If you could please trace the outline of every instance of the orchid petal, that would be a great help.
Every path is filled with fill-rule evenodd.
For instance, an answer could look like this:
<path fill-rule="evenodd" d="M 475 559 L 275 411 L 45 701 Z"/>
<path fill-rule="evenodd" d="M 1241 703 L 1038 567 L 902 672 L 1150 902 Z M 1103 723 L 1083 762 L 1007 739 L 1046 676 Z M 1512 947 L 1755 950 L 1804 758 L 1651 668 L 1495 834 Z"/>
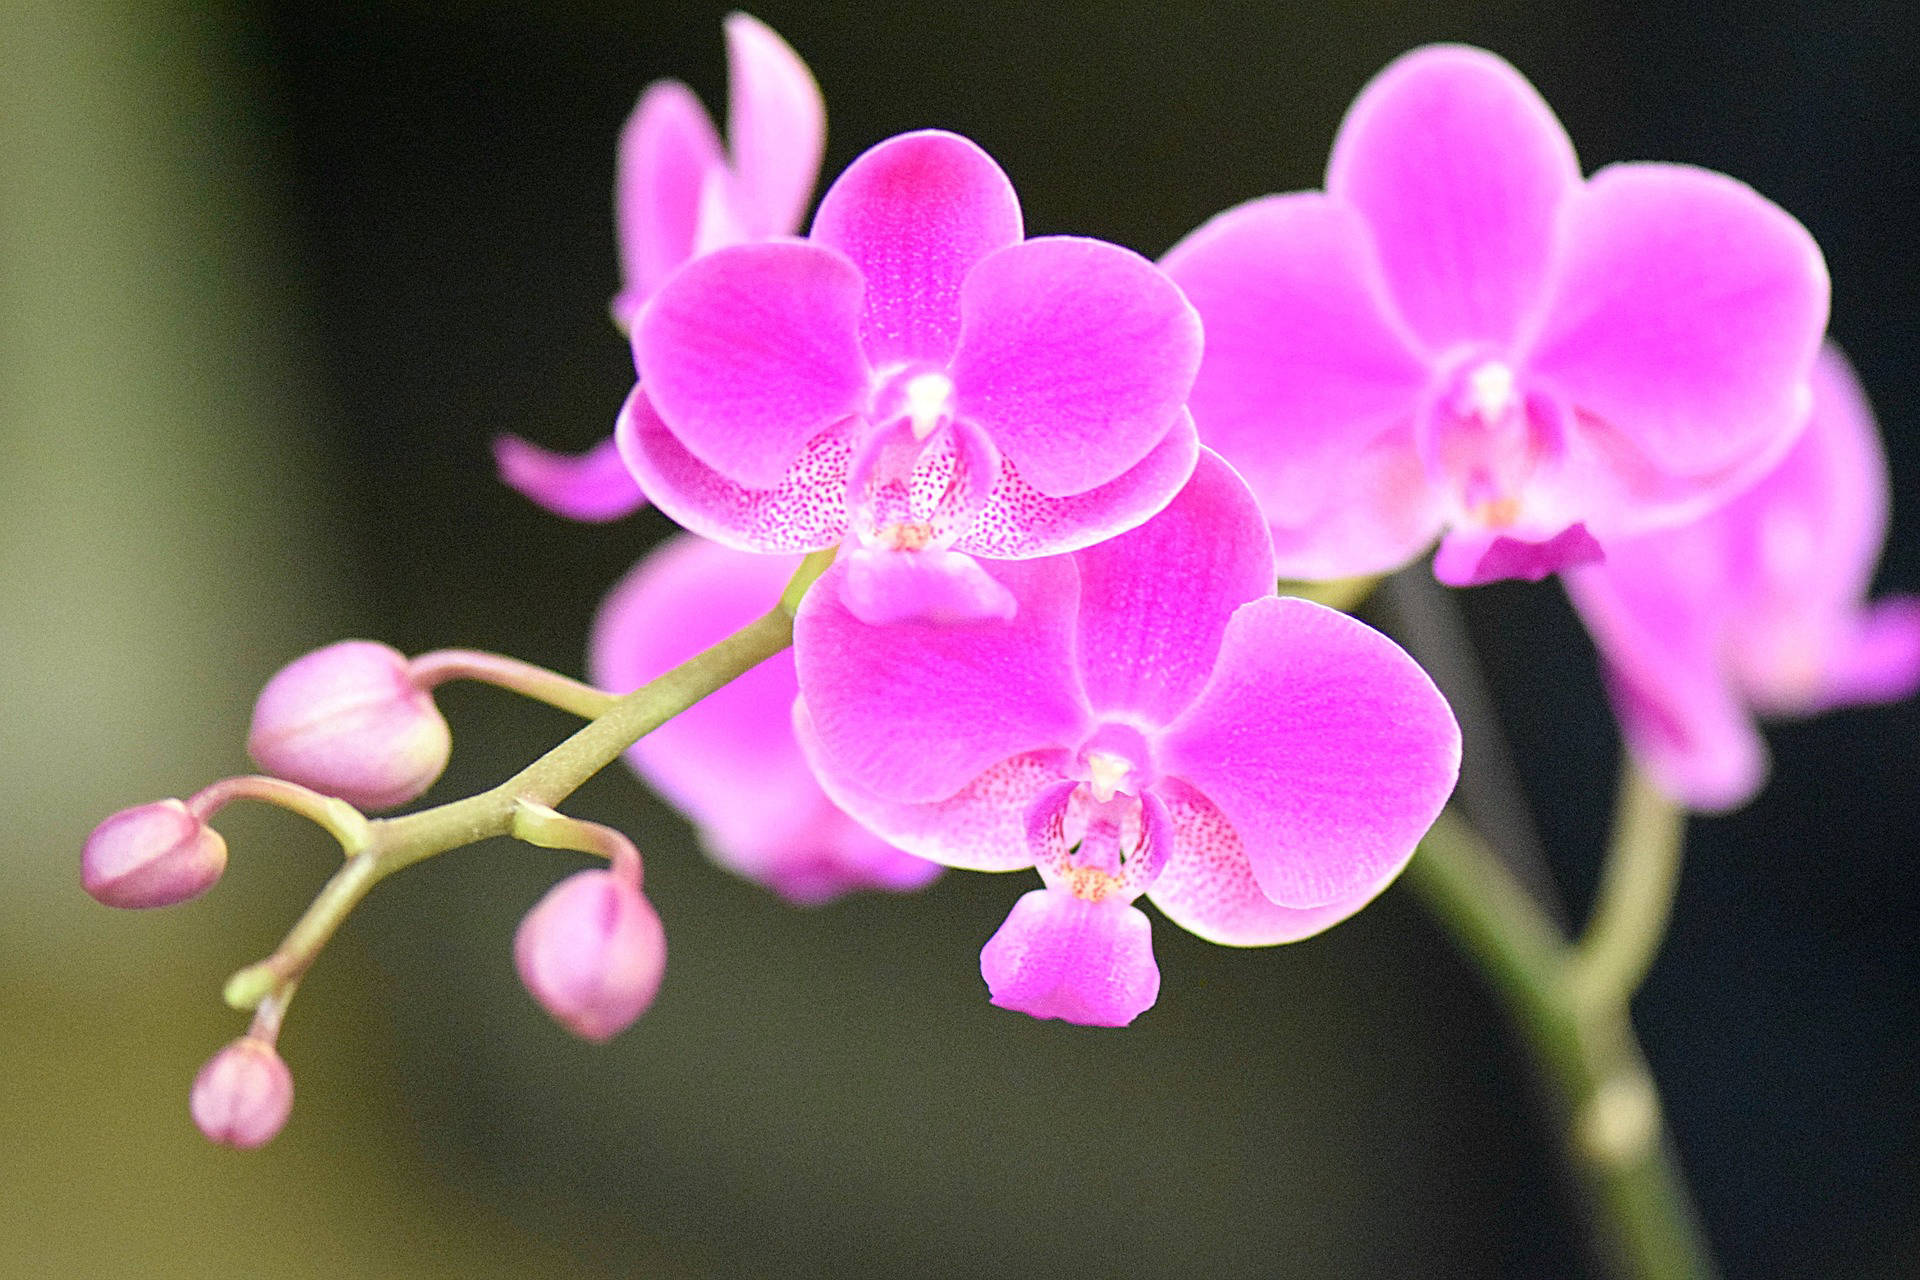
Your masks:
<path fill-rule="evenodd" d="M 1199 448 L 1191 417 L 1182 411 L 1171 430 L 1140 463 L 1107 484 L 1067 497 L 1048 497 L 1028 484 L 1009 459 L 1002 459 L 998 478 L 987 502 L 955 544 L 956 549 L 995 559 L 1021 559 L 1081 550 L 1141 524 L 1164 507 L 1186 483 L 1195 466 Z"/>
<path fill-rule="evenodd" d="M 1322 509 L 1304 521 L 1299 508 L 1284 508 L 1256 490 L 1271 523 L 1279 576 L 1307 582 L 1382 574 L 1409 564 L 1441 533 L 1447 508 L 1442 491 L 1434 486 L 1414 446 L 1411 426 L 1402 426 L 1378 437 L 1350 461 L 1323 476 Z"/>
<path fill-rule="evenodd" d="M 615 321 L 625 329 L 649 296 L 680 266 L 693 255 L 698 231 L 701 192 L 709 174 L 725 166 L 720 140 L 704 107 L 684 84 L 664 80 L 648 87 L 624 126 L 619 140 L 615 192 L 616 231 L 622 267 L 623 289 L 612 305 Z"/>
<path fill-rule="evenodd" d="M 1033 487 L 1053 497 L 1082 492 L 1117 478 L 1145 457 L 1171 428 L 1192 384 L 1201 356 L 1200 319 L 1175 285 L 1151 263 L 1129 250 L 1097 240 L 1047 236 L 1007 247 L 980 260 L 966 277 L 960 295 L 962 326 L 951 366 L 958 414 L 982 426 Z"/>
<path fill-rule="evenodd" d="M 996 163 L 973 142 L 952 133 L 930 130 L 896 136 L 871 148 L 850 165 L 824 195 L 809 236 L 815 242 L 841 251 L 856 264 L 868 284 L 859 331 L 866 355 L 876 368 L 904 361 L 946 362 L 961 330 L 961 284 L 976 263 L 994 251 L 1019 242 L 1023 234 L 1019 203 L 1010 182 Z"/>
<path fill-rule="evenodd" d="M 1388 879 L 1404 865 L 1452 790 L 1459 764 L 1460 734 L 1449 706 L 1424 671 L 1388 638 L 1345 615 L 1295 598 L 1264 598 L 1242 606 L 1229 620 L 1212 677 L 1197 698 L 1162 736 L 1162 771 L 1185 780 L 1217 806 L 1243 840 L 1254 878 L 1268 898 L 1283 906 L 1302 908 L 1334 905 Z"/>
<path fill-rule="evenodd" d="M 1334 143 L 1326 180 L 1327 194 L 1361 212 L 1372 232 L 1386 282 L 1405 323 L 1435 353 L 1462 342 L 1511 342 L 1523 334 L 1543 301 L 1555 245 L 1556 213 L 1581 182 L 1578 162 L 1563 128 L 1537 92 L 1511 65 L 1491 53 L 1455 44 L 1418 49 L 1391 63 L 1363 89 L 1346 116 Z"/>
<path fill-rule="evenodd" d="M 1097 713 L 1134 715 L 1156 724 L 1170 723 L 1208 681 L 1230 616 L 1242 604 L 1273 592 L 1276 579 L 1267 525 L 1244 482 L 1217 454 L 1203 450 L 1191 480 L 1160 514 L 1133 530 L 1075 554 L 1080 581 L 1077 655 L 1089 702 Z"/>
<path fill-rule="evenodd" d="M 839 807 L 877 835 L 911 854 L 946 866 L 975 871 L 996 872 L 1025 869 L 1034 864 L 1026 827 L 1027 811 L 1044 792 L 1066 778 L 1071 755 L 1060 749 L 1020 754 L 989 766 L 951 795 L 933 802 L 911 803 L 888 799 L 853 782 L 824 754 L 804 697 L 793 708 L 794 731 L 824 790 Z"/>
<path fill-rule="evenodd" d="M 641 739 L 627 754 L 635 770 L 697 824 L 702 843 L 719 864 L 796 902 L 819 903 L 853 889 L 917 889 L 935 874 L 926 862 L 890 847 L 835 808 L 816 783 L 793 735 L 789 711 L 797 688 L 792 654 L 783 653 L 765 661 Z M 779 596 L 798 563 L 794 557 L 750 555 L 684 535 L 665 543 L 617 584 L 601 607 L 592 636 L 589 665 L 595 684 L 623 692 L 656 677 L 765 612 Z"/>
<path fill-rule="evenodd" d="M 995 1005 L 1044 1019 L 1055 1018 L 1083 1026 L 1126 1026 L 1155 1003 L 1161 982 L 1151 948 L 1151 924 L 1143 913 L 1118 896 L 1091 902 L 1059 889 L 1032 890 L 1017 901 L 1009 917 L 981 951 L 981 971 Z"/>
<path fill-rule="evenodd" d="M 643 390 L 636 386 L 622 407 L 614 437 L 627 468 L 661 511 L 691 532 L 741 550 L 773 554 L 815 551 L 840 543 L 848 527 L 844 496 L 854 451 L 843 424 L 810 439 L 774 486 L 758 489 L 747 487 L 712 469 L 688 452 L 659 418 Z"/>
<path fill-rule="evenodd" d="M 863 285 L 856 266 L 831 250 L 797 241 L 733 245 L 690 262 L 652 299 L 633 328 L 635 362 L 654 408 L 688 451 L 712 469 L 747 487 L 775 487 L 808 440 L 864 406 L 870 376 L 856 337 Z"/>
<path fill-rule="evenodd" d="M 555 453 L 512 435 L 501 435 L 494 440 L 494 454 L 501 477 L 509 486 L 547 510 L 577 521 L 600 523 L 621 519 L 647 506 L 647 500 L 622 459 L 612 436 L 579 455 Z"/>
<path fill-rule="evenodd" d="M 1429 371 L 1387 316 L 1365 227 L 1353 212 L 1315 192 L 1258 199 L 1220 214 L 1175 246 L 1164 258 L 1166 270 L 1196 306 L 1205 326 L 1205 353 L 1188 402 L 1204 441 L 1242 472 L 1275 526 L 1310 527 L 1321 512 L 1343 504 L 1330 501 L 1328 485 L 1372 442 L 1412 417 Z"/>
<path fill-rule="evenodd" d="M 912 620 L 936 622 L 963 622 L 981 619 L 1010 620 L 1018 607 L 1013 595 L 967 555 L 935 547 L 916 551 L 857 548 L 844 555 L 845 573 L 841 580 L 843 599 L 851 613 L 862 622 L 880 626 Z"/>
<path fill-rule="evenodd" d="M 1786 440 L 1805 414 L 1804 385 L 1827 319 L 1828 279 L 1820 251 L 1801 224 L 1749 188 L 1725 175 L 1681 165 L 1631 164 L 1602 169 L 1567 206 L 1556 294 L 1527 366 L 1581 412 L 1604 420 L 1665 471 L 1702 472 L 1735 464 Z"/>
<path fill-rule="evenodd" d="M 1078 742 L 1088 719 L 1072 663 L 1072 618 L 1078 595 L 1073 564 L 1057 559 L 982 564 L 1019 602 L 1013 619 L 951 624 L 911 621 L 880 627 L 858 621 L 842 599 L 846 567 L 836 563 L 807 594 L 795 622 L 795 652 L 800 684 L 821 749 L 815 765 L 893 800 L 924 802 L 949 797 L 991 765 L 1021 753 Z"/>
<path fill-rule="evenodd" d="M 1316 934 L 1355 913 L 1390 883 L 1392 873 L 1346 897 L 1321 906 L 1294 909 L 1273 903 L 1261 890 L 1253 876 L 1242 841 L 1226 818 L 1203 795 L 1176 779 L 1165 779 L 1155 786 L 1167 809 L 1174 834 L 1171 856 L 1147 895 L 1159 910 L 1180 927 L 1208 941 L 1229 946 L 1264 946 L 1295 941 Z"/>
<path fill-rule="evenodd" d="M 1562 570 L 1603 561 L 1605 552 L 1582 523 L 1576 523 L 1543 541 L 1532 541 L 1482 529 L 1456 529 L 1444 536 L 1433 564 L 1436 579 L 1449 586 L 1468 587 L 1511 578 L 1537 582 Z"/>
<path fill-rule="evenodd" d="M 1885 599 L 1861 611 L 1834 644 L 1827 657 L 1824 683 L 1809 710 L 1904 700 L 1920 688 L 1920 597 L 1901 596 Z"/>
<path fill-rule="evenodd" d="M 762 22 L 738 11 L 724 19 L 729 67 L 728 137 L 740 220 L 754 239 L 796 232 L 820 169 L 825 137 L 825 108 L 818 85 L 804 62 L 784 40 Z"/>
<path fill-rule="evenodd" d="M 1769 760 L 1753 719 L 1718 660 L 1726 618 L 1713 607 L 1719 587 L 1715 562 L 1698 543 L 1653 566 L 1638 560 L 1638 549 L 1629 543 L 1605 564 L 1563 574 L 1562 580 L 1604 659 L 1603 672 L 1627 748 L 1659 789 L 1694 809 L 1719 812 L 1745 804 L 1764 784 Z"/>

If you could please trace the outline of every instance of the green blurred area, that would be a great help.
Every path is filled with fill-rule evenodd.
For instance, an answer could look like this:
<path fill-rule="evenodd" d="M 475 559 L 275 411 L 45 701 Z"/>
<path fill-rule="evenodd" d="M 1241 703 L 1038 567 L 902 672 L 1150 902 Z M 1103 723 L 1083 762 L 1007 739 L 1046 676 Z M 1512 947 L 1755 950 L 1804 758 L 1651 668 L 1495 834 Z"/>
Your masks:
<path fill-rule="evenodd" d="M 1 810 L 8 814 L 0 895 L 0 1275 L 28 1277 L 475 1276 L 552 1273 L 561 1252 L 502 1224 L 429 1166 L 402 1116 L 372 975 L 332 985 L 298 1035 L 302 1127 L 329 1140 L 289 1142 L 251 1158 L 209 1148 L 186 1118 L 186 1088 L 201 1060 L 241 1028 L 216 997 L 221 974 L 271 943 L 290 901 L 325 869 L 325 842 L 290 822 L 237 814 L 229 829 L 240 864 L 214 897 L 167 914 L 105 912 L 78 891 L 76 849 L 98 816 L 144 797 L 182 793 L 242 765 L 238 732 L 257 684 L 314 628 L 342 628 L 362 614 L 327 548 L 332 529 L 298 354 L 299 301 L 266 197 L 273 170 L 249 113 L 254 88 L 234 58 L 230 16 L 200 5 L 12 2 L 0 16 L 0 496 Z"/>

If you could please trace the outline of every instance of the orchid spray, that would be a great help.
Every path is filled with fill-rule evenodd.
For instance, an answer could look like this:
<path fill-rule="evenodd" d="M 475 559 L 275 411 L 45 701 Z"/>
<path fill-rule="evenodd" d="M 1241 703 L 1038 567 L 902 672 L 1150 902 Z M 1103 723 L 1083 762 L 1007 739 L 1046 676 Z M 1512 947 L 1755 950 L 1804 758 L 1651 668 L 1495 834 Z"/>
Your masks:
<path fill-rule="evenodd" d="M 572 459 L 508 436 L 495 444 L 503 479 L 558 515 L 608 521 L 651 503 L 686 528 L 613 588 L 591 633 L 590 684 L 500 655 L 343 641 L 293 661 L 261 691 L 247 745 L 261 771 L 108 816 L 82 851 L 82 884 L 109 907 L 164 907 L 212 889 L 229 855 L 212 822 L 232 800 L 262 800 L 310 819 L 338 839 L 346 860 L 272 954 L 229 978 L 226 1000 L 253 1020 L 192 1082 L 190 1113 L 210 1140 L 244 1148 L 271 1141 L 292 1115 L 293 1077 L 274 1044 L 295 992 L 355 905 L 396 870 L 496 835 L 607 860 L 561 881 L 526 915 L 511 948 L 527 992 L 572 1034 L 605 1041 L 672 992 L 666 932 L 628 837 L 561 812 L 577 787 L 622 756 L 696 827 L 715 862 L 797 904 L 871 888 L 909 894 L 951 869 L 1039 874 L 998 927 L 980 922 L 983 996 L 1015 1014 L 1109 1028 L 1152 1017 L 1161 986 L 1151 916 L 1230 948 L 1286 944 L 1334 927 L 1405 874 L 1506 1002 L 1543 1075 L 1610 1259 L 1636 1278 L 1712 1274 L 1626 1011 L 1666 928 L 1686 810 L 1738 806 L 1763 784 L 1766 760 L 1752 717 L 1905 697 L 1920 683 L 1920 612 L 1910 600 L 1862 603 L 1885 525 L 1886 473 L 1863 392 L 1825 334 L 1829 291 L 1821 252 L 1793 217 L 1733 178 L 1684 165 L 1620 164 L 1584 177 L 1560 124 L 1524 77 L 1492 53 L 1450 45 L 1411 51 L 1363 89 L 1334 140 L 1324 190 L 1262 196 L 1220 214 L 1155 261 L 1096 238 L 1026 235 L 1012 181 L 979 145 L 933 128 L 878 141 L 829 183 L 810 220 L 826 125 L 819 87 L 792 48 L 754 18 L 726 21 L 731 93 L 725 140 L 688 89 L 667 81 L 645 91 L 619 143 L 617 325 L 631 340 L 636 380 L 606 442 Z M 1450 804 L 1463 738 L 1448 698 L 1396 639 L 1355 616 L 1378 577 L 1437 547 L 1432 571 L 1449 586 L 1560 574 L 1595 638 L 1629 751 L 1610 858 L 1589 923 L 1571 939 Z M 432 691 L 450 679 L 485 681 L 579 715 L 580 730 L 489 791 L 391 818 L 435 782 L 455 745 Z"/>

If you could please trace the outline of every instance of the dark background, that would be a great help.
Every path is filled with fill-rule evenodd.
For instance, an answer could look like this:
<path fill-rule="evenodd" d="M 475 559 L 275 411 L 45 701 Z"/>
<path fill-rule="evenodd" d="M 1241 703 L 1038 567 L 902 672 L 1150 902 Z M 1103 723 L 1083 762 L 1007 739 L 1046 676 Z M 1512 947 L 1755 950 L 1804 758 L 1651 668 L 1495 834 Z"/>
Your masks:
<path fill-rule="evenodd" d="M 500 1240 L 537 1240 L 550 1275 L 1094 1275 L 1572 1277 L 1589 1273 L 1580 1222 L 1516 1050 L 1477 980 L 1403 889 L 1321 938 L 1273 951 L 1216 949 L 1158 921 L 1161 1003 L 1124 1034 L 1042 1024 L 986 1006 L 976 954 L 1027 879 L 951 873 L 926 894 L 795 911 L 707 866 L 679 822 L 621 771 L 593 783 L 574 808 L 636 834 L 674 953 L 656 1010 L 605 1050 L 568 1041 L 520 993 L 507 960 L 513 924 L 564 864 L 502 843 L 434 862 L 381 888 L 303 992 L 282 1043 L 304 1088 L 303 1056 L 327 1063 L 279 1144 L 324 1167 L 377 1125 L 409 1170 L 393 1194 L 453 1195 Z M 414 651 L 452 644 L 498 649 L 575 672 L 597 596 L 670 526 L 657 512 L 598 528 L 539 513 L 493 481 L 487 443 L 501 429 L 573 448 L 604 436 L 633 371 L 604 307 L 616 281 L 609 209 L 614 135 L 644 82 L 671 74 L 724 104 L 721 5 L 468 3 L 244 6 L 204 33 L 246 93 L 215 119 L 255 140 L 260 198 L 313 432 L 303 451 L 258 459 L 324 509 L 310 541 L 346 585 L 236 661 L 254 686 L 292 653 L 356 632 Z M 1365 79 L 1398 52 L 1429 39 L 1466 39 L 1512 59 L 1562 115 L 1588 169 L 1619 158 L 1687 161 L 1735 173 L 1800 217 L 1825 247 L 1834 280 L 1834 333 L 1855 361 L 1885 423 L 1896 496 L 1920 473 L 1915 21 L 1900 4 L 1703 4 L 1677 10 L 1489 3 L 1033 4 L 763 5 L 755 9 L 808 59 L 828 97 L 828 177 L 885 135 L 934 124 L 969 134 L 997 157 L 1021 193 L 1030 233 L 1090 233 L 1156 255 L 1213 212 L 1257 193 L 1316 185 L 1340 114 Z M 1920 914 L 1909 868 L 1920 796 L 1912 763 L 1920 712 L 1910 704 L 1778 729 L 1776 783 L 1741 814 L 1695 823 L 1671 938 L 1635 1010 L 1679 1149 L 1722 1264 L 1733 1277 L 1906 1277 L 1920 1248 L 1914 1061 L 1920 1048 Z M 1615 743 L 1586 641 L 1555 588 L 1503 585 L 1464 597 L 1564 897 L 1586 902 L 1609 803 Z M 459 747 L 438 799 L 484 787 L 558 738 L 564 719 L 464 688 L 444 697 Z M 235 894 L 260 907 L 240 926 L 211 899 L 194 927 L 245 933 L 223 962 L 266 948 L 316 884 L 318 847 L 263 870 L 235 834 Z M 1920 510 L 1898 499 L 1882 589 L 1920 589 Z M 425 1275 L 428 1264 L 398 1245 L 368 1272 Z M 211 989 L 216 972 L 153 979 Z M 208 1013 L 205 1053 L 232 1031 Z M 181 1168 L 219 1156 L 182 1144 Z"/>

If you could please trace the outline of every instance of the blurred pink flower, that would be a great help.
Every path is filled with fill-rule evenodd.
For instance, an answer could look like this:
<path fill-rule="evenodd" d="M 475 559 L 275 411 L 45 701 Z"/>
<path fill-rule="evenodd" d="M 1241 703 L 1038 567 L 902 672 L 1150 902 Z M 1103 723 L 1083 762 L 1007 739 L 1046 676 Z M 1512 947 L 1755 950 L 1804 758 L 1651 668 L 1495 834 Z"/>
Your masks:
<path fill-rule="evenodd" d="M 1226 211 L 1184 239 L 1164 261 L 1204 317 L 1208 350 L 1189 403 L 1202 437 L 1246 475 L 1273 525 L 1281 573 L 1306 580 L 1381 572 L 1405 563 L 1442 535 L 1434 572 L 1452 585 L 1545 574 L 1599 558 L 1615 539 L 1699 514 L 1772 463 L 1805 417 L 1805 380 L 1827 318 L 1828 284 L 1821 253 L 1800 224 L 1737 180 L 1671 163 L 1610 165 L 1583 182 L 1570 140 L 1538 93 L 1507 62 L 1478 49 L 1444 45 L 1413 50 L 1382 71 L 1355 100 L 1333 145 L 1324 191 L 1264 197 Z"/>
<path fill-rule="evenodd" d="M 1258 946 L 1306 937 L 1354 913 L 1399 873 L 1451 790 L 1459 762 L 1459 730 L 1445 701 L 1422 670 L 1386 637 L 1334 610 L 1272 595 L 1274 568 L 1266 526 L 1246 486 L 1217 456 L 1204 452 L 1189 484 L 1162 513 L 1138 528 L 1076 555 L 984 566 L 1019 602 L 1012 620 L 872 626 L 857 619 L 836 590 L 809 592 L 796 623 L 796 660 L 802 695 L 794 713 L 802 744 L 828 793 L 869 827 L 906 849 L 955 867 L 995 871 L 1037 866 L 1049 889 L 1023 900 L 982 957 L 995 1002 L 1042 1016 L 1120 1025 L 1151 1003 L 1158 984 L 1143 925 L 1126 906 L 1145 893 L 1174 922 L 1217 943 Z"/>
<path fill-rule="evenodd" d="M 1805 714 L 1843 705 L 1903 699 L 1920 687 L 1920 601 L 1910 596 L 1863 604 L 1887 529 L 1888 473 L 1870 408 L 1843 355 L 1829 344 L 1813 368 L 1813 410 L 1803 434 L 1774 470 L 1736 498 L 1695 523 L 1610 545 L 1607 563 L 1567 574 L 1564 581 L 1598 646 L 1628 749 L 1664 790 L 1695 808 L 1720 811 L 1750 800 L 1766 779 L 1767 753 L 1753 716 Z"/>
<path fill-rule="evenodd" d="M 692 531 L 746 550 L 787 554 L 849 543 L 835 583 L 862 618 L 1005 616 L 1014 600 L 972 557 L 1019 559 L 1076 549 L 1138 524 L 1167 502 L 1191 472 L 1196 444 L 1183 405 L 1201 354 L 1199 321 L 1173 284 L 1147 260 L 1110 243 L 1072 237 L 1023 238 L 1021 211 L 1008 178 L 977 145 L 950 133 L 926 130 L 885 141 L 858 158 L 824 195 L 808 240 L 737 245 L 697 258 L 659 290 L 636 322 L 633 340 L 640 379 L 615 432 L 626 461 L 656 504 Z"/>
<path fill-rule="evenodd" d="M 824 147 L 825 119 L 822 96 L 807 66 L 775 32 L 749 15 L 736 12 L 724 20 L 731 83 L 726 148 L 709 115 L 685 84 L 665 79 L 647 87 L 620 137 L 615 185 L 615 221 L 623 286 L 610 305 L 615 322 L 625 331 L 647 299 L 682 264 L 719 246 L 792 234 L 798 229 L 817 178 Z M 503 479 L 519 492 L 557 514 L 581 521 L 606 522 L 632 513 L 647 501 L 608 439 L 582 455 L 559 455 L 509 434 L 495 439 L 495 456 Z"/>
<path fill-rule="evenodd" d="M 635 770 L 695 823 L 704 846 L 717 863 L 795 903 L 816 904 L 858 889 L 918 890 L 940 874 L 939 866 L 888 845 L 840 811 L 814 781 L 792 733 L 791 708 L 797 688 L 791 652 L 773 657 L 640 740 L 627 755 Z M 778 598 L 799 559 L 737 551 L 682 534 L 648 556 L 608 595 L 594 628 L 589 666 L 596 684 L 622 692 L 646 682 L 754 619 Z"/>

